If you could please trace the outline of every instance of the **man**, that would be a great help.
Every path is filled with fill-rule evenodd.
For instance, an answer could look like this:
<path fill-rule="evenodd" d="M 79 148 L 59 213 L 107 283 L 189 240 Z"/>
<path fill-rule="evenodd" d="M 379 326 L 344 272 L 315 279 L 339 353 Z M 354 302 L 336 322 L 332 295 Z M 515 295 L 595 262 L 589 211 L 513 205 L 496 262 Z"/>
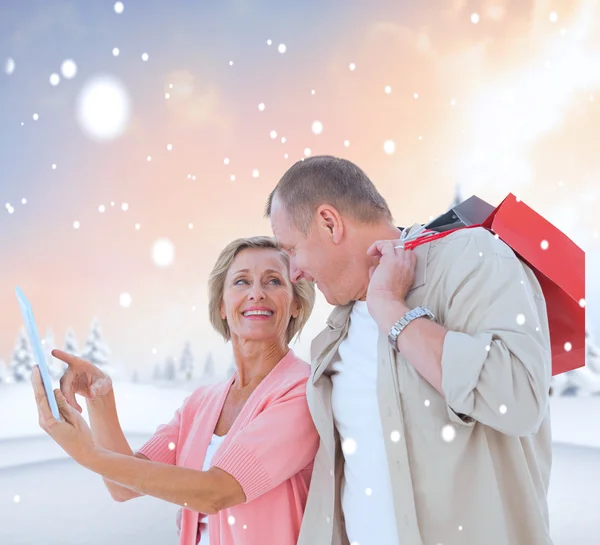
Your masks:
<path fill-rule="evenodd" d="M 297 162 L 284 175 L 269 197 L 266 209 L 275 236 L 290 258 L 291 278 L 313 280 L 334 309 L 323 332 L 311 344 L 312 373 L 306 390 L 309 406 L 321 438 L 298 545 L 550 545 L 547 499 L 551 460 L 551 439 L 548 407 L 551 360 L 547 314 L 542 291 L 532 271 L 504 243 L 482 228 L 465 229 L 405 251 L 402 243 L 423 234 L 421 225 L 402 231 L 395 227 L 388 206 L 364 172 L 350 161 L 322 155 Z"/>

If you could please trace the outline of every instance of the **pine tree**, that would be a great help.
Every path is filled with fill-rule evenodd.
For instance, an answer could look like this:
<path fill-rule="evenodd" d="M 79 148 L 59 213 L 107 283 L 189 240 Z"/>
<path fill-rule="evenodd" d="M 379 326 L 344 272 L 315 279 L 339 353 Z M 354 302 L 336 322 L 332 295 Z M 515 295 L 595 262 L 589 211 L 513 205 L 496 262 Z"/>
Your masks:
<path fill-rule="evenodd" d="M 454 199 L 451 208 L 453 208 L 464 201 L 460 184 L 457 184 Z"/>
<path fill-rule="evenodd" d="M 184 380 L 191 380 L 194 368 L 194 357 L 192 352 L 190 343 L 186 341 L 183 352 L 180 359 L 179 372 L 179 376 Z"/>
<path fill-rule="evenodd" d="M 66 332 L 65 339 L 64 351 L 70 354 L 77 356 L 79 355 L 79 351 L 77 342 L 74 331 L 69 327 Z"/>
<path fill-rule="evenodd" d="M 35 363 L 31 349 L 23 327 L 20 331 L 19 336 L 16 342 L 11 361 L 10 366 L 12 376 L 15 382 L 25 382 L 31 379 L 32 370 Z"/>
<path fill-rule="evenodd" d="M 164 370 L 163 379 L 169 381 L 174 381 L 176 378 L 176 368 L 175 361 L 173 357 L 169 356 L 166 360 Z"/>
<path fill-rule="evenodd" d="M 103 339 L 98 319 L 94 318 L 91 328 L 91 331 L 87 339 L 86 344 L 82 352 L 81 357 L 100 368 L 107 367 L 109 363 L 108 358 L 110 354 L 110 351 Z"/>
<path fill-rule="evenodd" d="M 52 378 L 59 379 L 62 375 L 66 367 L 65 363 L 52 356 L 51 352 L 56 346 L 52 329 L 48 328 L 42 344 L 46 362 Z"/>
<path fill-rule="evenodd" d="M 8 382 L 7 380 L 9 376 L 9 370 L 8 366 L 5 362 L 4 360 L 0 360 L 0 384 L 4 384 Z"/>
<path fill-rule="evenodd" d="M 229 368 L 227 369 L 226 376 L 227 379 L 234 375 L 237 370 L 234 359 L 232 358 Z"/>
<path fill-rule="evenodd" d="M 207 356 L 204 367 L 203 378 L 207 380 L 213 380 L 215 373 L 215 366 L 212 354 L 210 352 Z"/>

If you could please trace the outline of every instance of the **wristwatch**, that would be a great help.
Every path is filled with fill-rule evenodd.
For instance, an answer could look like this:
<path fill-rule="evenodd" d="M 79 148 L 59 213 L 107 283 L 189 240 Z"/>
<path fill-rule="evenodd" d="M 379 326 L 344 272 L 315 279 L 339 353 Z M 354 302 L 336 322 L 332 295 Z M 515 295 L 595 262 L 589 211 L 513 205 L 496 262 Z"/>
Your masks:
<path fill-rule="evenodd" d="M 423 307 L 417 307 L 409 311 L 392 326 L 388 334 L 388 340 L 395 350 L 397 350 L 397 339 L 399 335 L 407 325 L 416 319 L 421 318 L 435 319 L 435 317 L 431 311 Z"/>

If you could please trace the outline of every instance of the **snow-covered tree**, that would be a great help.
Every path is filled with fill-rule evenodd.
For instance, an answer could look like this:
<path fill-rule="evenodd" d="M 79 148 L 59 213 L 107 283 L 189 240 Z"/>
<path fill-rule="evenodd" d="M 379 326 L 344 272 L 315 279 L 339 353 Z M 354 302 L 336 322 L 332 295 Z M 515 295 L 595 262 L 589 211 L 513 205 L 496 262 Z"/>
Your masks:
<path fill-rule="evenodd" d="M 226 374 L 226 378 L 229 379 L 237 370 L 234 359 L 232 359 L 230 365 L 227 370 Z"/>
<path fill-rule="evenodd" d="M 9 376 L 9 368 L 7 364 L 6 364 L 4 360 L 0 360 L 0 384 L 4 384 L 7 383 L 7 379 Z"/>
<path fill-rule="evenodd" d="M 156 363 L 154 368 L 153 377 L 154 380 L 161 380 L 163 377 L 163 370 L 161 369 L 161 365 L 158 363 Z"/>
<path fill-rule="evenodd" d="M 62 375 L 67 365 L 63 362 L 52 356 L 51 352 L 56 346 L 52 329 L 48 328 L 42 344 L 46 362 L 50 372 L 51 377 L 58 380 Z"/>
<path fill-rule="evenodd" d="M 65 339 L 64 351 L 71 354 L 78 356 L 79 352 L 78 345 L 75 334 L 72 328 L 68 328 L 66 332 Z"/>
<path fill-rule="evenodd" d="M 163 375 L 163 380 L 174 381 L 176 378 L 177 373 L 176 372 L 176 366 L 175 361 L 173 357 L 169 356 L 165 363 Z"/>
<path fill-rule="evenodd" d="M 215 373 L 215 366 L 213 357 L 211 352 L 209 353 L 206 358 L 203 373 L 203 378 L 209 381 L 214 379 Z"/>
<path fill-rule="evenodd" d="M 31 378 L 32 370 L 35 363 L 34 359 L 24 328 L 22 328 L 17 339 L 10 364 L 10 368 L 11 374 L 15 382 L 22 382 L 29 381 Z"/>
<path fill-rule="evenodd" d="M 193 373 L 195 360 L 192 352 L 190 343 L 186 342 L 180 359 L 179 370 L 179 377 L 183 380 L 191 380 Z"/>
<path fill-rule="evenodd" d="M 94 318 L 91 328 L 91 331 L 87 339 L 86 344 L 82 352 L 81 357 L 102 369 L 108 366 L 109 362 L 108 360 L 110 353 L 110 351 L 103 338 L 98 319 Z"/>
<path fill-rule="evenodd" d="M 454 199 L 450 208 L 453 208 L 464 201 L 465 200 L 463 196 L 462 191 L 460 184 L 457 184 L 456 188 L 455 193 Z"/>

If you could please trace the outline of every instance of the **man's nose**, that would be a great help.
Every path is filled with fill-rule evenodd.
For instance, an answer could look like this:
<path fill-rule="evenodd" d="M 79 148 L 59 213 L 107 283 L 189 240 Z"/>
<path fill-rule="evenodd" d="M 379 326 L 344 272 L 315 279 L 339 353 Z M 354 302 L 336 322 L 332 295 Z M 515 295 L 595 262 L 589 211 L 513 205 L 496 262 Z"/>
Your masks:
<path fill-rule="evenodd" d="M 312 281 L 312 277 L 304 273 L 304 271 L 296 266 L 292 263 L 290 267 L 290 279 L 292 283 L 296 283 L 303 279 L 307 279 L 308 281 Z"/>

